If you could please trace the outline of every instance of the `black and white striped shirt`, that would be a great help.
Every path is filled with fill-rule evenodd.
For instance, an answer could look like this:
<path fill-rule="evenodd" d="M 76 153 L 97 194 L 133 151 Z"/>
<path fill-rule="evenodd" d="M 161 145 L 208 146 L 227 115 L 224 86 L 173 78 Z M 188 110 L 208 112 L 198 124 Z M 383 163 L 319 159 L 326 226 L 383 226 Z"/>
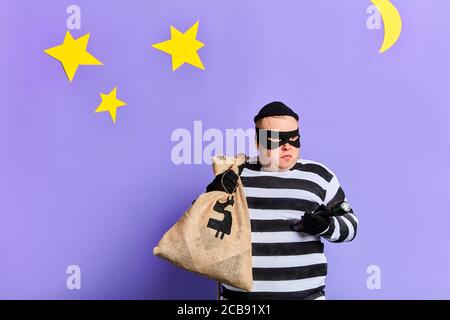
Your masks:
<path fill-rule="evenodd" d="M 295 220 L 301 218 L 304 213 L 314 211 L 322 204 L 329 205 L 337 201 L 347 200 L 344 192 L 335 174 L 321 163 L 300 158 L 290 170 L 279 172 L 264 171 L 261 167 L 260 163 L 253 158 L 241 165 L 239 169 L 248 205 L 251 223 L 252 239 L 253 287 L 252 292 L 247 292 L 229 285 L 221 284 L 221 292 L 222 298 L 229 299 L 325 299 L 324 287 L 327 270 L 327 262 L 321 237 L 333 242 L 351 241 L 356 235 L 358 221 L 353 211 L 345 215 L 332 218 L 329 228 L 317 237 L 307 233 L 292 231 L 289 225 Z"/>

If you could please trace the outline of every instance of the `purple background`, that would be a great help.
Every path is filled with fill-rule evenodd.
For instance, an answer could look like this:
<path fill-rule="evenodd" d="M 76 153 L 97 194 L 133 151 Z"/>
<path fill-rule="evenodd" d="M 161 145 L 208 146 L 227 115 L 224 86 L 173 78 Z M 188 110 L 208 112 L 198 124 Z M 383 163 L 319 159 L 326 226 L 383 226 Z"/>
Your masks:
<path fill-rule="evenodd" d="M 301 115 L 302 157 L 324 163 L 336 173 L 360 220 L 359 235 L 349 244 L 326 243 L 329 265 L 326 293 L 329 299 L 450 298 L 450 251 L 448 247 L 449 213 L 445 210 L 450 188 L 449 156 L 450 46 L 450 2 L 439 0 L 393 0 L 403 19 L 403 32 L 397 44 L 384 54 L 379 54 L 384 30 L 369 30 L 366 26 L 368 0 L 263 1 L 259 0 L 185 1 L 9 1 L 0 2 L 0 99 L 0 298 L 117 299 L 215 299 L 216 283 L 177 268 L 152 254 L 152 250 L 162 235 L 189 206 L 213 176 L 210 165 L 174 165 L 171 160 L 171 133 L 178 128 L 193 129 L 194 120 L 203 120 L 203 128 L 252 128 L 252 116 L 268 101 L 283 100 Z M 72 32 L 75 37 L 91 32 L 88 50 L 103 62 L 105 66 L 81 66 L 70 85 L 59 62 L 42 52 L 62 42 L 66 28 L 66 9 L 71 3 L 81 6 L 82 28 Z M 170 24 L 184 32 L 199 19 L 198 38 L 206 45 L 199 52 L 206 71 L 187 65 L 172 73 L 170 56 L 150 47 L 155 43 L 169 39 Z M 115 126 L 107 113 L 94 114 L 102 94 L 118 85 L 118 98 L 129 104 L 119 109 Z M 66 266 L 78 264 L 82 272 L 82 290 L 66 289 Z M 368 290 L 366 268 L 373 264 L 381 266 L 381 290 Z"/>

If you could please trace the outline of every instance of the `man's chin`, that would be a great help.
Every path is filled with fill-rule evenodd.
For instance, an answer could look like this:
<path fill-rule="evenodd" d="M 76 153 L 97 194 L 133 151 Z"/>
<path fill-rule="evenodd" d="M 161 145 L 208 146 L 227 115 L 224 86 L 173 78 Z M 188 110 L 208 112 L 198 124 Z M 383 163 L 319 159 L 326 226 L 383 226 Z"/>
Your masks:
<path fill-rule="evenodd" d="M 278 167 L 282 170 L 287 170 L 293 167 L 296 162 L 292 159 L 288 159 L 290 160 L 288 161 L 281 159 L 280 160 L 278 164 Z"/>

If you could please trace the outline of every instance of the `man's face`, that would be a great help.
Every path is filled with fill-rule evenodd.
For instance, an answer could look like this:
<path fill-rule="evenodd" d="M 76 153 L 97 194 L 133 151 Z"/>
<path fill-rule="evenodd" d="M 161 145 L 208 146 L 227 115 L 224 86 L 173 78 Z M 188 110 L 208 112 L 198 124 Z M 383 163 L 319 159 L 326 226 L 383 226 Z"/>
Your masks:
<path fill-rule="evenodd" d="M 265 149 L 261 143 L 257 143 L 257 148 L 259 152 L 259 160 L 264 168 L 271 171 L 283 171 L 291 169 L 299 158 L 299 152 L 300 148 L 295 147 L 288 143 L 286 143 L 274 149 Z M 261 119 L 257 126 L 261 129 L 284 132 L 296 130 L 298 127 L 298 121 L 294 118 L 290 116 L 281 116 L 279 117 L 268 117 Z M 299 136 L 290 138 L 291 141 L 301 138 Z M 275 139 L 269 138 L 273 141 Z"/>

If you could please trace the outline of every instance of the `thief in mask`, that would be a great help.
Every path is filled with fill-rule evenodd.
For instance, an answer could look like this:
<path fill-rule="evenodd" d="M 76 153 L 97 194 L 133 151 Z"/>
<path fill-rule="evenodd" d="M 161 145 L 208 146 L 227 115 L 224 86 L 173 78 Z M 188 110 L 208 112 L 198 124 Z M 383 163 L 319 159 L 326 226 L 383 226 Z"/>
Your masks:
<path fill-rule="evenodd" d="M 273 102 L 264 106 L 254 118 L 256 132 L 255 139 L 258 155 L 248 159 L 239 168 L 239 177 L 231 169 L 217 176 L 206 188 L 206 192 L 215 191 L 231 193 L 235 190 L 240 176 L 242 182 L 250 214 L 252 237 L 253 290 L 249 293 L 229 285 L 219 283 L 219 299 L 235 300 L 276 299 L 321 300 L 325 299 L 325 281 L 327 273 L 327 263 L 322 239 L 335 243 L 352 241 L 356 235 L 358 221 L 334 172 L 319 162 L 300 158 L 300 148 L 299 117 L 294 111 L 281 102 Z"/>

